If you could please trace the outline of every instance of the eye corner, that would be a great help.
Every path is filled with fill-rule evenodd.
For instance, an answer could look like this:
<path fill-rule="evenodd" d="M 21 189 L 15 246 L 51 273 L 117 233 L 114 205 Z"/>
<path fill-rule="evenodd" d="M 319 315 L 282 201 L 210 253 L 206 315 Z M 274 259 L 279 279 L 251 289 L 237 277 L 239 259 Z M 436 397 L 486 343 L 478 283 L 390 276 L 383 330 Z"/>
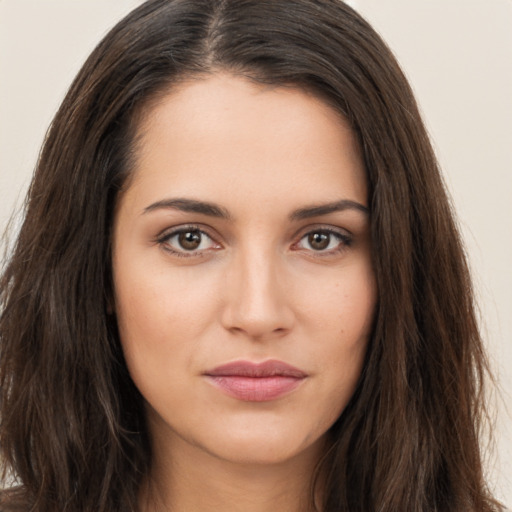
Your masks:
<path fill-rule="evenodd" d="M 188 258 L 203 258 L 209 255 L 212 251 L 217 251 L 223 248 L 222 244 L 218 242 L 216 238 L 206 231 L 204 227 L 196 225 L 180 225 L 162 231 L 154 240 L 155 244 L 167 253 L 177 257 Z"/>
<path fill-rule="evenodd" d="M 353 242 L 353 236 L 345 230 L 337 229 L 332 227 L 322 226 L 310 227 L 305 231 L 301 232 L 297 241 L 292 244 L 291 249 L 294 251 L 300 251 L 307 252 L 315 257 L 325 257 L 339 255 L 350 247 Z"/>

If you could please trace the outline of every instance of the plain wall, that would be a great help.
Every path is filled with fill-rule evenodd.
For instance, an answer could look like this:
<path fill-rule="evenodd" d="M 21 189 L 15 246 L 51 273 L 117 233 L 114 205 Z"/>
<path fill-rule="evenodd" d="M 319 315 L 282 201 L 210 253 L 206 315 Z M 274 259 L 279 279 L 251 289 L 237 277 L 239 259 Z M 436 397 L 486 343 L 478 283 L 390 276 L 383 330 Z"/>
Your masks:
<path fill-rule="evenodd" d="M 452 194 L 468 250 L 482 311 L 482 324 L 493 364 L 498 373 L 503 390 L 503 401 L 499 406 L 497 438 L 497 459 L 490 463 L 497 495 L 512 505 L 512 420 L 504 404 L 512 404 L 512 60 L 512 0 L 351 0 L 350 4 L 357 8 L 385 38 L 399 59 L 415 90 Z M 136 0 L 0 0 L 0 232 L 4 227 L 14 207 L 21 204 L 47 127 L 73 77 L 88 54 L 113 23 L 140 2 Z"/>

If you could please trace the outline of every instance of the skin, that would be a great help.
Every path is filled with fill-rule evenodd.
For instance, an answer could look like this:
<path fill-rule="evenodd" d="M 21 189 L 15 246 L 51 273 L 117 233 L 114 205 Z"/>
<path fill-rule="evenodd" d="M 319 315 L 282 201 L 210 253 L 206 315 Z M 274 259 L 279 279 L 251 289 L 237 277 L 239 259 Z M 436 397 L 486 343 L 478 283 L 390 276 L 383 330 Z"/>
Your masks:
<path fill-rule="evenodd" d="M 141 498 L 142 510 L 307 511 L 311 475 L 325 445 L 326 432 L 347 405 L 360 376 L 375 309 L 376 289 L 371 260 L 366 180 L 363 165 L 352 131 L 341 117 L 316 97 L 294 88 L 270 88 L 221 72 L 176 86 L 151 109 L 140 126 L 137 159 L 133 177 L 118 201 L 113 238 L 114 308 L 129 372 L 145 399 L 154 456 L 153 469 Z M 259 362 L 271 359 L 282 360 L 308 374 L 294 390 L 274 400 L 252 402 L 226 395 L 203 374 L 220 365 L 239 360 Z M 220 211 L 190 211 L 190 203 L 175 203 L 175 199 L 213 203 Z M 195 251 L 182 245 L 187 235 L 176 235 L 177 228 L 190 233 L 194 242 L 200 242 Z M 311 207 L 350 201 L 337 211 L 311 211 Z"/>

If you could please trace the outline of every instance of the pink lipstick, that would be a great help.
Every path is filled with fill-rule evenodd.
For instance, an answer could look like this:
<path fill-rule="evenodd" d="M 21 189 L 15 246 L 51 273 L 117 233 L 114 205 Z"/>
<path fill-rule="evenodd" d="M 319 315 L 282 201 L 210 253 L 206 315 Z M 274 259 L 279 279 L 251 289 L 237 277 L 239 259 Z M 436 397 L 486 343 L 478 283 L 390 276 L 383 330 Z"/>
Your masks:
<path fill-rule="evenodd" d="M 306 373 L 286 363 L 275 360 L 269 360 L 262 363 L 254 363 L 246 361 L 237 361 L 220 366 L 208 371 L 204 374 L 211 383 L 228 395 L 241 400 L 259 402 L 275 400 L 287 394 L 296 388 L 307 377 Z"/>

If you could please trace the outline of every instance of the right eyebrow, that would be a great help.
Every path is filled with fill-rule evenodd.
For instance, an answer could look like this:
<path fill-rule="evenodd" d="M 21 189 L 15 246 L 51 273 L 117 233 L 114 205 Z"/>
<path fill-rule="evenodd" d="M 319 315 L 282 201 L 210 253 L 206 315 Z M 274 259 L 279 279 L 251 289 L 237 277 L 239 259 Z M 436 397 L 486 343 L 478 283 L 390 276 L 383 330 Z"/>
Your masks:
<path fill-rule="evenodd" d="M 197 213 L 213 217 L 229 220 L 232 218 L 228 211 L 224 208 L 213 203 L 190 199 L 184 198 L 167 198 L 151 204 L 143 209 L 143 214 L 160 209 L 172 209 L 187 212 Z"/>

